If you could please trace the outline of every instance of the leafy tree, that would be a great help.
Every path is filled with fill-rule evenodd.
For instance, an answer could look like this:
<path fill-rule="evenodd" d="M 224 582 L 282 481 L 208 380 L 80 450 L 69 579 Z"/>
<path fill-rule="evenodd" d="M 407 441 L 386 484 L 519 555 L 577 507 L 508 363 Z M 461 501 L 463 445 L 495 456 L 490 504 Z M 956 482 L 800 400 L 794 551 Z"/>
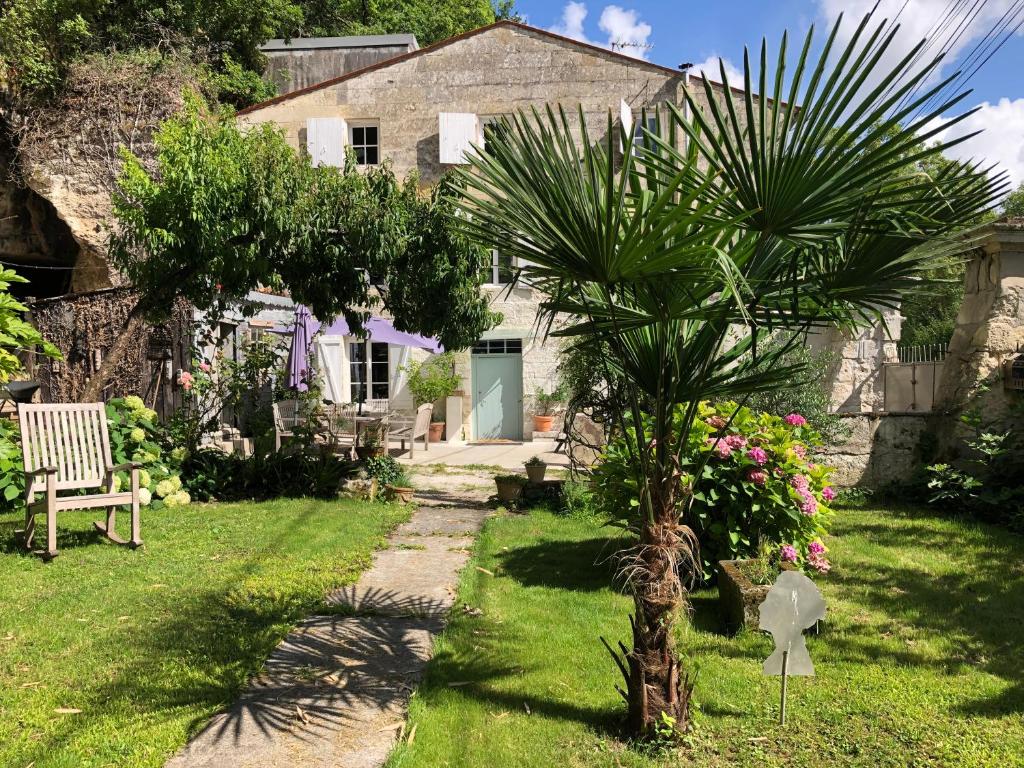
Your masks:
<path fill-rule="evenodd" d="M 360 34 L 413 33 L 421 45 L 428 45 L 438 41 L 493 22 L 496 18 L 495 9 L 489 0 L 300 0 L 299 4 L 305 14 L 301 32 L 302 36 L 326 36 Z M 501 3 L 499 9 L 506 14 L 512 13 L 511 3 Z"/>
<path fill-rule="evenodd" d="M 28 309 L 10 294 L 9 289 L 12 283 L 28 283 L 26 279 L 20 276 L 11 269 L 0 267 L 0 383 L 5 383 L 24 368 L 17 354 L 24 351 L 34 355 L 39 347 L 44 355 L 54 358 L 59 358 L 60 354 L 56 347 L 44 340 L 41 334 L 20 316 Z"/>
<path fill-rule="evenodd" d="M 578 123 L 551 108 L 546 116 L 518 114 L 461 176 L 468 187 L 457 224 L 481 244 L 501 249 L 524 265 L 521 274 L 544 294 L 540 322 L 580 344 L 607 344 L 601 366 L 624 383 L 624 402 L 613 414 L 629 455 L 637 495 L 628 520 L 636 545 L 620 554 L 620 572 L 633 595 L 632 648 L 613 653 L 624 678 L 630 731 L 655 738 L 669 725 L 686 730 L 693 682 L 674 650 L 675 624 L 699 562 L 690 499 L 701 490 L 702 466 L 683 466 L 684 451 L 704 400 L 746 399 L 751 393 L 789 387 L 805 367 L 782 359 L 812 326 L 833 325 L 852 329 L 894 306 L 939 255 L 958 246 L 950 234 L 998 199 L 1001 186 L 973 167 L 956 164 L 928 179 L 917 174 L 916 161 L 942 150 L 942 144 L 908 151 L 935 133 L 925 126 L 958 101 L 941 98 L 936 111 L 910 118 L 942 85 L 908 96 L 919 80 L 907 76 L 912 56 L 884 72 L 880 64 L 894 34 L 867 15 L 843 51 L 837 49 L 834 30 L 816 63 L 809 62 L 810 32 L 786 90 L 785 41 L 769 78 L 766 45 L 762 45 L 760 73 L 745 58 L 743 87 L 749 95 L 757 86 L 762 99 L 745 98 L 704 81 L 708 110 L 687 93 L 688 111 L 669 105 L 670 129 L 645 133 L 641 143 L 609 122 L 605 141 L 593 146 Z M 785 343 L 765 349 L 767 337 L 785 330 Z M 659 136 L 686 136 L 685 149 Z M 863 86 L 879 74 L 883 85 L 875 90 Z M 796 488 L 792 514 L 803 514 Z M 893 108 L 906 95 L 910 106 Z"/>
<path fill-rule="evenodd" d="M 1003 215 L 1010 217 L 1024 217 L 1024 181 L 1016 189 L 1009 194 L 1003 204 Z"/>
<path fill-rule="evenodd" d="M 446 215 L 451 206 L 445 184 L 430 199 L 418 196 L 415 176 L 400 182 L 387 164 L 362 171 L 351 156 L 345 168 L 313 167 L 308 156 L 293 151 L 277 128 L 265 124 L 242 133 L 229 116 L 207 114 L 194 96 L 179 115 L 165 122 L 156 136 L 157 173 L 149 174 L 138 159 L 127 153 L 113 207 L 120 226 L 111 240 L 111 259 L 128 277 L 143 297 L 132 318 L 165 318 L 179 296 L 216 315 L 243 302 L 249 292 L 261 286 L 281 289 L 325 320 L 342 314 L 356 332 L 374 308 L 388 309 L 398 329 L 435 336 L 450 350 L 467 347 L 498 320 L 478 288 L 488 252 L 450 229 Z M 104 363 L 117 356 L 112 349 Z"/>

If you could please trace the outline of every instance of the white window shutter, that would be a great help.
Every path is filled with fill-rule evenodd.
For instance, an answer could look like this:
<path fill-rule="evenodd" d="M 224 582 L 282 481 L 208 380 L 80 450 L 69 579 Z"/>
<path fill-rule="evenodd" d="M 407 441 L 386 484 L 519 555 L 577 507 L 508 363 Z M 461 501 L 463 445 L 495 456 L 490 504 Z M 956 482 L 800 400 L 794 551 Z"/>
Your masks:
<path fill-rule="evenodd" d="M 343 373 L 346 368 L 344 354 L 344 338 L 339 336 L 333 337 L 321 337 L 317 339 L 318 362 L 324 388 L 323 397 L 335 403 L 345 403 L 350 400 L 349 393 L 344 387 Z"/>
<path fill-rule="evenodd" d="M 472 150 L 472 145 L 483 146 L 483 136 L 482 125 L 477 114 L 469 113 L 447 113 L 441 112 L 439 116 L 439 137 L 440 163 L 445 164 L 463 164 L 467 162 L 466 156 Z"/>
<path fill-rule="evenodd" d="M 348 142 L 348 129 L 347 122 L 342 118 L 308 118 L 307 123 L 307 146 L 314 167 L 325 165 L 340 167 L 344 166 L 345 156 L 345 148 Z"/>
<path fill-rule="evenodd" d="M 622 125 L 625 130 L 626 135 L 632 135 L 634 119 L 632 109 L 624 100 L 620 100 L 620 117 Z"/>

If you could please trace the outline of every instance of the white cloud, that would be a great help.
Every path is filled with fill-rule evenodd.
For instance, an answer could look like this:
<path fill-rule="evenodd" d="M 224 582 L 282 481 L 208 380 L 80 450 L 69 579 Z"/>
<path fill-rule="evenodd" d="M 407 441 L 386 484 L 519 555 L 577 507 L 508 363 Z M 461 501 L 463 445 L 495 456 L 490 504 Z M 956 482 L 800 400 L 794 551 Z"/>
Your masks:
<path fill-rule="evenodd" d="M 646 59 L 648 40 L 653 30 L 649 24 L 640 21 L 638 12 L 631 10 L 626 10 L 616 5 L 609 5 L 604 8 L 600 16 L 599 27 L 608 34 L 608 45 L 616 50 Z"/>
<path fill-rule="evenodd" d="M 947 151 L 947 155 L 963 160 L 984 160 L 986 165 L 997 164 L 999 170 L 1007 170 L 1014 187 L 1024 182 L 1024 98 L 1014 99 L 1002 98 L 995 105 L 984 101 L 976 112 L 934 137 L 942 141 L 948 141 L 983 129 L 983 133 L 973 137 Z"/>
<path fill-rule="evenodd" d="M 724 63 L 727 77 L 731 86 L 741 88 L 744 80 L 743 74 L 728 58 L 720 57 L 716 54 L 713 54 L 702 62 L 693 66 L 690 70 L 691 75 L 698 78 L 703 72 L 711 81 L 722 82 L 720 60 Z"/>
<path fill-rule="evenodd" d="M 589 42 L 583 30 L 583 23 L 589 12 L 584 2 L 569 1 L 563 9 L 561 22 L 551 27 L 549 31 L 584 42 Z"/>
<path fill-rule="evenodd" d="M 608 5 L 603 8 L 598 23 L 599 28 L 609 36 L 605 43 L 589 40 L 584 29 L 584 22 L 590 11 L 585 3 L 572 0 L 563 7 L 561 20 L 550 28 L 549 31 L 583 42 L 594 44 L 629 55 L 646 58 L 648 41 L 653 30 L 651 26 L 641 20 L 638 11 L 623 8 L 617 5 Z"/>

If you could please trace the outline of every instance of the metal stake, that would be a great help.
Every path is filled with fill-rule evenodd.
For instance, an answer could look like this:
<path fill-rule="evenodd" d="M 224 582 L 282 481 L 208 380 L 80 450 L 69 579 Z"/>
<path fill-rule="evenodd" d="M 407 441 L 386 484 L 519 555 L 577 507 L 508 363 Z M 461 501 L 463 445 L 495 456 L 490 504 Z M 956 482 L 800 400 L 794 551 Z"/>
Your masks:
<path fill-rule="evenodd" d="M 785 727 L 786 721 L 786 704 L 787 682 L 788 660 L 788 650 L 783 652 L 781 674 L 781 694 L 780 717 L 780 725 Z"/>

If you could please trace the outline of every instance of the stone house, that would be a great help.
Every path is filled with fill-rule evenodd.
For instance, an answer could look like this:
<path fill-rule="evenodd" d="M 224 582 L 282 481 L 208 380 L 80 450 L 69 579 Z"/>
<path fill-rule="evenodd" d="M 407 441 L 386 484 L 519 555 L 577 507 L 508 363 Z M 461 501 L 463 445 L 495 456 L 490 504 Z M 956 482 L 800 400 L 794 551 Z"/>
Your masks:
<path fill-rule="evenodd" d="M 389 161 L 400 176 L 416 171 L 424 188 L 436 183 L 447 169 L 462 163 L 471 144 L 485 145 L 485 129 L 489 122 L 517 111 L 561 103 L 572 114 L 582 105 L 592 142 L 606 133 L 609 113 L 617 122 L 668 103 L 682 105 L 687 74 L 507 20 L 293 91 L 239 112 L 241 124 L 272 122 L 281 127 L 296 150 L 309 152 L 315 163 L 341 164 L 350 146 L 361 164 Z M 460 415 L 448 414 L 449 439 L 532 439 L 531 419 L 537 389 L 550 390 L 556 383 L 559 346 L 534 327 L 538 296 L 528 284 L 507 285 L 515 267 L 495 252 L 486 288 L 494 309 L 504 315 L 504 321 L 458 358 L 465 389 Z M 395 408 L 412 406 L 401 370 L 413 351 L 350 339 L 321 338 L 320 364 L 338 372 L 339 392 L 331 392 L 334 399 L 346 403 L 364 375 L 377 396 L 388 396 Z"/>

